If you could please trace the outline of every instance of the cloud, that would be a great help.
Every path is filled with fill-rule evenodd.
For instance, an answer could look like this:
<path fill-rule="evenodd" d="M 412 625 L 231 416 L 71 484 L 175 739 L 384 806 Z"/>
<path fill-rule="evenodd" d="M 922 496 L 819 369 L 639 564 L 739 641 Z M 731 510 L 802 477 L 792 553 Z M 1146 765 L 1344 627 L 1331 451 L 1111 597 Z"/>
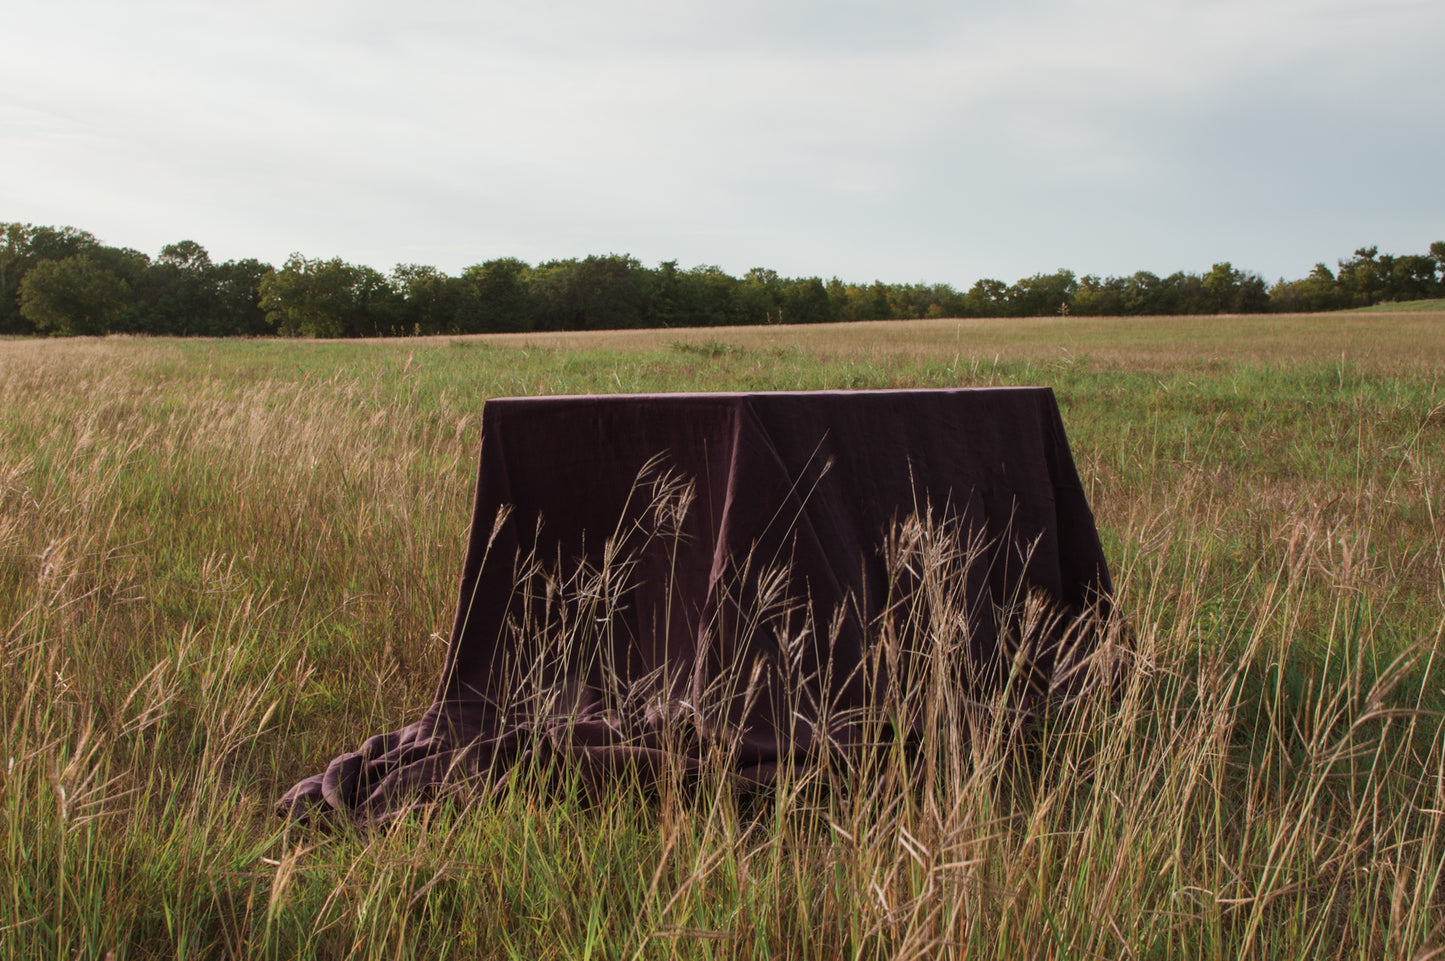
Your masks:
<path fill-rule="evenodd" d="M 152 248 L 191 235 L 223 256 L 339 255 L 383 266 L 433 251 L 444 270 L 507 252 L 533 260 L 612 250 L 738 269 L 765 263 L 785 273 L 966 283 L 983 274 L 1010 278 L 1063 265 L 1099 272 L 1208 268 L 1207 258 L 1232 258 L 1270 273 L 1300 272 L 1366 242 L 1420 245 L 1443 211 L 1436 195 L 1411 188 L 1445 147 L 1438 97 L 1445 9 L 1434 3 L 1342 0 L 958 3 L 566 2 L 531 3 L 43 4 L 17 10 L 0 79 L 11 96 L 0 112 L 0 133 L 16 165 L 0 196 L 5 217 L 81 225 L 111 242 Z M 1368 171 L 1391 171 L 1370 190 L 1350 190 Z"/>

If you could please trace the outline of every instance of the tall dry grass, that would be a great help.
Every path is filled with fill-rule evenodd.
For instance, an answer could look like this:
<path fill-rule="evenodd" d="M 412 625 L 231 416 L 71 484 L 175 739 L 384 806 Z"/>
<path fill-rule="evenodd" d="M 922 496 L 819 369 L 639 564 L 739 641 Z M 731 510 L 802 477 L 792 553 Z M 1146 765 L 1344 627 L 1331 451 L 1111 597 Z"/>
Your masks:
<path fill-rule="evenodd" d="M 921 359 L 817 356 L 801 348 L 669 349 L 666 338 L 637 354 L 415 344 L 364 346 L 102 342 L 0 344 L 0 710 L 0 956 L 524 957 L 1428 957 L 1442 946 L 1445 784 L 1439 665 L 1445 573 L 1437 508 L 1445 401 L 1432 374 L 1331 363 L 1186 362 L 1172 375 L 1153 356 L 1104 362 L 1082 353 L 1047 360 L 938 352 Z M 848 790 L 822 789 L 817 768 L 799 767 L 771 795 L 749 798 L 721 788 L 650 792 L 625 782 L 599 800 L 514 779 L 505 790 L 430 803 L 381 830 L 327 833 L 280 823 L 270 806 L 282 789 L 366 735 L 413 720 L 432 694 L 470 503 L 478 400 L 489 393 L 559 390 L 1020 383 L 1055 385 L 1111 559 L 1135 644 L 1122 687 L 1074 700 L 1019 729 L 1005 709 L 968 713 L 941 684 L 893 706 L 932 724 L 920 753 L 882 753 L 848 773 Z M 879 641 L 925 649 L 954 611 L 948 588 L 967 547 L 919 528 L 905 558 L 933 582 L 933 608 L 901 608 Z"/>

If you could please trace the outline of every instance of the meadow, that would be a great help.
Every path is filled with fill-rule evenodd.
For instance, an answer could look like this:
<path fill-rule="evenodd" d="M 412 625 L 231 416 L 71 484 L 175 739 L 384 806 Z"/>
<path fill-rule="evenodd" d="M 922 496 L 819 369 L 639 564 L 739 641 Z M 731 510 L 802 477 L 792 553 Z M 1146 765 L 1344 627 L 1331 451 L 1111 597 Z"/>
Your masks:
<path fill-rule="evenodd" d="M 337 342 L 98 339 L 0 340 L 0 957 L 493 957 L 1426 958 L 1445 953 L 1445 693 L 1439 660 L 1445 624 L 1445 312 L 1360 312 L 1311 316 L 936 321 Z M 284 789 L 369 735 L 413 721 L 430 701 L 445 644 L 471 506 L 480 413 L 486 398 L 515 394 L 1016 385 L 1054 388 L 1134 639 L 1123 686 L 1048 713 L 1021 738 L 1001 724 L 938 739 L 927 783 L 883 769 L 843 794 L 811 791 L 805 777 L 749 803 L 724 790 L 648 793 L 625 783 L 599 804 L 527 787 L 427 804 L 384 828 L 323 830 L 279 820 L 272 805 Z"/>

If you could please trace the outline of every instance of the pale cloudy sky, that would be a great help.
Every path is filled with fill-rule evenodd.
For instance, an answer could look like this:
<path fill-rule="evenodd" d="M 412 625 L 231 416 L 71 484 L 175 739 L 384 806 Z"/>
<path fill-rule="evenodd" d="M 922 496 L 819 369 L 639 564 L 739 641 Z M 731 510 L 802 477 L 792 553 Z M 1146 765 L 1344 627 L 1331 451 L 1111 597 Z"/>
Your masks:
<path fill-rule="evenodd" d="M 741 272 L 764 265 L 786 275 L 967 285 L 1068 267 L 1080 273 L 1206 271 L 1215 260 L 1291 280 L 1372 242 L 1393 253 L 1420 253 L 1445 236 L 1445 3 L 1440 0 L 895 0 L 888 2 L 734 0 L 273 2 L 39 0 L 6 4 L 0 83 L 0 219 L 85 228 L 107 243 L 156 253 L 164 243 L 193 238 L 220 260 L 252 255 L 279 265 L 292 250 L 390 269 L 397 262 L 432 264 L 452 273 L 497 255 L 539 260 L 613 252 Z"/>

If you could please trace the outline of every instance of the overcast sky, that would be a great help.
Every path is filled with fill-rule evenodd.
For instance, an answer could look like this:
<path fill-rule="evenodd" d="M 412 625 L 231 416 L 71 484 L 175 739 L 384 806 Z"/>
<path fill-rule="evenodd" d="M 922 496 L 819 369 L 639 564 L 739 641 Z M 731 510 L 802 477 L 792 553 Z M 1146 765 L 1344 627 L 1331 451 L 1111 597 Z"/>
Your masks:
<path fill-rule="evenodd" d="M 892 0 L 885 2 L 651 0 L 175 2 L 51 1 L 7 4 L 0 70 L 0 220 L 83 227 L 110 244 L 156 253 L 164 243 L 193 238 L 220 260 L 252 256 L 280 265 L 291 251 L 389 269 L 398 262 L 433 264 L 451 273 L 499 255 L 538 261 L 606 252 L 630 253 L 650 267 L 663 260 L 858 281 L 974 283 L 1069 268 L 1079 273 L 1202 272 L 1221 259 L 1273 279 L 1295 279 L 1368 243 L 1392 253 L 1420 253 L 1445 236 L 1445 6 L 1443 0 Z"/>

